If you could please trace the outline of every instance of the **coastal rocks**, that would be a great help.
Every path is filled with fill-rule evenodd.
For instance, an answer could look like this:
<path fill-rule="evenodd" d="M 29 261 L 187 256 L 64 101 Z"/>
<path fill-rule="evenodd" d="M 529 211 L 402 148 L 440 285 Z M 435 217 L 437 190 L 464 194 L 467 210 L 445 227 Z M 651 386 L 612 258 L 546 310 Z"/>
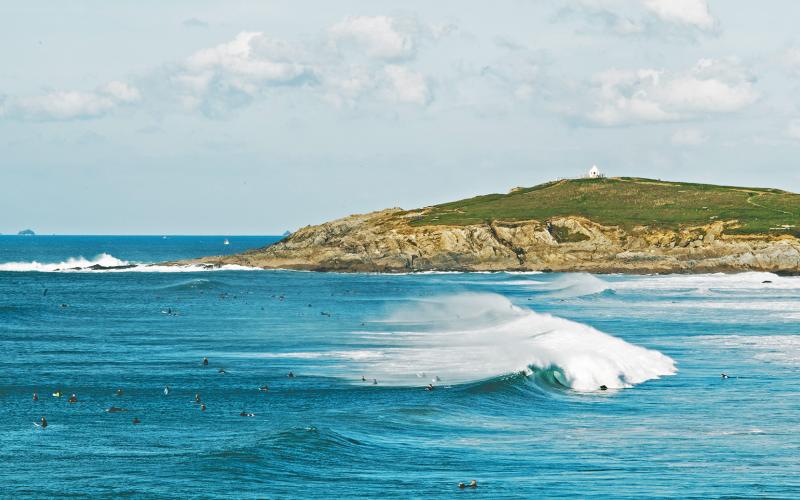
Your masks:
<path fill-rule="evenodd" d="M 639 226 L 627 231 L 615 226 L 603 226 L 583 217 L 555 217 L 548 220 L 506 221 L 496 220 L 468 225 L 418 225 L 414 223 L 424 211 L 410 212 L 395 208 L 366 214 L 354 215 L 319 225 L 304 227 L 274 245 L 240 254 L 184 261 L 179 263 L 213 265 L 236 264 L 247 266 L 323 271 L 362 272 L 471 271 L 571 271 L 645 273 L 734 271 L 753 270 L 800 274 L 800 240 L 791 236 L 755 235 L 739 236 L 725 233 L 737 225 L 736 221 L 714 221 L 704 226 L 683 228 L 677 231 Z"/>

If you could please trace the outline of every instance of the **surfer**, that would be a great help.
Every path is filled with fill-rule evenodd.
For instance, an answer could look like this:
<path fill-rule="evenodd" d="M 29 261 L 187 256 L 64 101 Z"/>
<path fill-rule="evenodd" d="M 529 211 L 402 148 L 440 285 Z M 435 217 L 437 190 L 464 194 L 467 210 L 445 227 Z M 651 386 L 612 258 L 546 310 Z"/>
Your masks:
<path fill-rule="evenodd" d="M 259 388 L 259 390 L 262 392 L 267 392 L 269 391 L 269 387 L 266 385 L 264 385 Z"/>
<path fill-rule="evenodd" d="M 208 366 L 209 362 L 207 357 L 204 357 L 202 362 L 203 366 Z"/>
<path fill-rule="evenodd" d="M 366 382 L 366 379 L 364 375 L 363 374 L 361 378 L 362 382 Z"/>
<path fill-rule="evenodd" d="M 118 390 L 117 388 L 115 395 L 117 396 L 121 396 L 123 395 L 123 391 L 120 387 Z"/>
<path fill-rule="evenodd" d="M 200 409 L 202 411 L 206 411 L 206 406 L 205 404 L 201 404 Z"/>
<path fill-rule="evenodd" d="M 608 388 L 606 385 L 601 385 L 600 388 L 601 391 L 605 391 L 609 389 Z"/>
<path fill-rule="evenodd" d="M 112 406 L 106 410 L 106 412 L 111 413 L 123 412 L 128 411 L 124 408 L 123 408 Z"/>
<path fill-rule="evenodd" d="M 378 384 L 377 379 L 373 379 L 373 385 L 377 385 Z"/>
<path fill-rule="evenodd" d="M 45 417 L 43 416 L 42 416 L 39 424 L 43 429 L 47 427 L 48 425 L 48 423 Z"/>
<path fill-rule="evenodd" d="M 722 380 L 723 379 L 728 379 L 730 378 L 727 374 L 723 373 L 721 375 Z"/>
<path fill-rule="evenodd" d="M 168 396 L 170 392 L 170 387 L 167 385 L 166 384 L 163 391 L 165 396 Z"/>
<path fill-rule="evenodd" d="M 201 403 L 201 399 L 199 393 L 196 393 L 194 398 L 196 403 Z"/>
<path fill-rule="evenodd" d="M 38 401 L 38 396 L 36 392 L 34 392 L 33 395 L 33 401 Z"/>
<path fill-rule="evenodd" d="M 52 396 L 58 398 L 62 397 L 62 394 L 60 390 L 56 390 L 52 395 L 54 395 Z"/>
<path fill-rule="evenodd" d="M 426 391 L 433 391 L 435 387 L 434 387 L 432 383 L 429 383 L 425 388 Z"/>
<path fill-rule="evenodd" d="M 458 486 L 461 489 L 463 489 L 467 487 L 472 488 L 477 488 L 477 482 L 476 480 L 472 480 L 468 485 L 462 482 L 459 483 Z"/>
<path fill-rule="evenodd" d="M 69 403 L 77 403 L 77 398 L 76 394 L 73 393 L 68 400 Z"/>
<path fill-rule="evenodd" d="M 287 375 L 288 378 L 294 378 L 295 376 L 291 370 Z"/>
<path fill-rule="evenodd" d="M 241 417 L 253 417 L 256 415 L 253 413 L 242 411 L 240 414 Z"/>
<path fill-rule="evenodd" d="M 226 371 L 222 368 L 221 367 L 218 371 L 219 374 L 224 374 L 222 375 L 226 374 Z"/>
<path fill-rule="evenodd" d="M 134 417 L 132 420 L 132 424 L 136 425 L 141 423 L 140 419 L 138 417 Z"/>

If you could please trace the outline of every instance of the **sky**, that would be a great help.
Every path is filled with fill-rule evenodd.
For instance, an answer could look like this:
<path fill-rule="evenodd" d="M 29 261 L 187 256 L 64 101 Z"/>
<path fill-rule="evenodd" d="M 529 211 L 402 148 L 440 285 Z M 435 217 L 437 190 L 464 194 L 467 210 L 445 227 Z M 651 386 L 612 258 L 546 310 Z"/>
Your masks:
<path fill-rule="evenodd" d="M 80 1 L 0 0 L 0 234 L 28 228 L 47 234 L 275 234 L 351 214 L 398 206 L 409 209 L 583 174 L 595 163 L 605 174 L 800 190 L 800 2 L 793 0 L 542 0 L 268 1 Z"/>

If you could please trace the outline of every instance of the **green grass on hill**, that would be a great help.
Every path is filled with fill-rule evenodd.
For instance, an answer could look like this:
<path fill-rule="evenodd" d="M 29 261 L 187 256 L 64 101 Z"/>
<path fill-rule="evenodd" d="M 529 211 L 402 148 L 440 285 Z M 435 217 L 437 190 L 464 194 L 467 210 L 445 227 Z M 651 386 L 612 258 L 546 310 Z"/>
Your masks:
<path fill-rule="evenodd" d="M 741 227 L 730 232 L 745 234 L 764 233 L 800 235 L 800 195 L 775 189 L 736 187 L 660 181 L 647 178 L 615 178 L 562 180 L 516 190 L 508 194 L 492 194 L 434 206 L 430 212 L 411 223 L 417 225 L 464 225 L 496 220 L 510 221 L 535 219 L 540 221 L 555 216 L 583 216 L 601 224 L 622 226 L 627 229 L 640 225 L 672 229 L 709 223 L 718 220 L 739 220 Z"/>

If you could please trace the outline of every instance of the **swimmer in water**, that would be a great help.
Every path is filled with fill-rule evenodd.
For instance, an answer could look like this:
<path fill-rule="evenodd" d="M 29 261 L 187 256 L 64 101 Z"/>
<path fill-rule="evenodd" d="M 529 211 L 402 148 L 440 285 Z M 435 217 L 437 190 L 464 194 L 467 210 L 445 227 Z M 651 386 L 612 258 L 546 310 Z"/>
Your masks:
<path fill-rule="evenodd" d="M 38 401 L 38 396 L 36 392 L 34 392 L 33 395 L 33 401 Z"/>
<path fill-rule="evenodd" d="M 43 416 L 42 416 L 40 421 L 40 425 L 43 429 L 47 427 L 48 426 L 48 422 L 47 422 L 45 417 Z"/>
<path fill-rule="evenodd" d="M 138 417 L 134 417 L 132 420 L 132 424 L 136 425 L 141 423 L 140 419 Z"/>
<path fill-rule="evenodd" d="M 73 393 L 68 400 L 69 403 L 77 403 L 78 400 L 77 399 L 76 394 Z"/>
<path fill-rule="evenodd" d="M 207 357 L 204 357 L 202 362 L 203 366 L 208 366 L 209 362 Z"/>

